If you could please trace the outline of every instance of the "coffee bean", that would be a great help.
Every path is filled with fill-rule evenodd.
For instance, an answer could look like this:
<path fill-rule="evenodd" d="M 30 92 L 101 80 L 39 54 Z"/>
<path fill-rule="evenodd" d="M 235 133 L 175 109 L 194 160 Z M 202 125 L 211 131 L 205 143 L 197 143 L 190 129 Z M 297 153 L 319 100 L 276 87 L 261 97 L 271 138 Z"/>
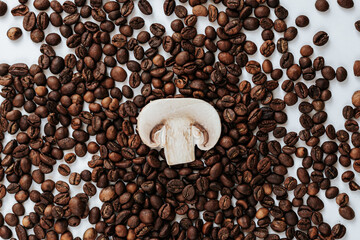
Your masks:
<path fill-rule="evenodd" d="M 185 7 L 181 5 L 177 5 L 174 10 L 175 15 L 179 18 L 184 18 L 188 16 L 188 12 L 186 8 Z"/>
<path fill-rule="evenodd" d="M 25 5 L 22 4 L 18 5 L 13 8 L 12 7 L 11 14 L 14 16 L 24 16 L 29 12 L 29 8 Z"/>
<path fill-rule="evenodd" d="M 79 185 L 81 180 L 80 174 L 79 174 L 75 172 L 74 172 L 70 174 L 69 179 L 69 183 L 72 185 Z"/>
<path fill-rule="evenodd" d="M 31 31 L 35 28 L 36 24 L 36 16 L 34 12 L 29 12 L 24 16 L 23 23 L 23 28 L 27 31 Z"/>
<path fill-rule="evenodd" d="M 0 4 L 0 16 L 4 16 L 6 14 L 7 10 L 7 4 L 5 2 L 1 1 Z"/>
<path fill-rule="evenodd" d="M 45 39 L 46 43 L 50 45 L 51 46 L 55 46 L 59 44 L 60 44 L 61 40 L 61 38 L 58 34 L 54 33 L 51 33 L 47 35 Z"/>
<path fill-rule="evenodd" d="M 356 77 L 360 76 L 360 60 L 359 62 L 358 60 L 354 62 L 353 69 L 354 74 Z"/>
<path fill-rule="evenodd" d="M 322 12 L 326 12 L 329 8 L 329 2 L 328 4 L 327 0 L 318 0 L 315 2 L 315 6 L 318 11 Z"/>
<path fill-rule="evenodd" d="M 359 31 L 360 31 L 360 21 L 358 21 L 360 20 L 356 21 L 354 25 L 356 30 Z"/>
<path fill-rule="evenodd" d="M 313 43 L 317 46 L 322 46 L 326 44 L 328 42 L 329 38 L 328 34 L 327 33 L 323 31 L 320 31 L 316 33 L 313 38 Z"/>
<path fill-rule="evenodd" d="M 337 196 L 339 193 L 339 189 L 336 187 L 331 187 L 327 189 L 325 195 L 328 199 L 332 199 L 336 197 L 337 197 Z"/>
<path fill-rule="evenodd" d="M 353 94 L 352 99 L 352 104 L 356 107 L 360 107 L 360 91 L 357 91 Z"/>
<path fill-rule="evenodd" d="M 0 236 L 5 239 L 10 239 L 12 236 L 12 232 L 8 227 L 4 225 L 5 226 L 0 227 Z"/>
<path fill-rule="evenodd" d="M 347 75 L 347 70 L 345 68 L 341 67 L 339 67 L 338 69 L 337 67 L 336 74 L 336 79 L 340 82 L 342 82 L 346 80 L 348 73 Z"/>
<path fill-rule="evenodd" d="M 41 30 L 37 28 L 38 29 L 34 29 L 33 32 L 32 30 L 30 36 L 32 41 L 36 43 L 42 42 L 43 41 L 45 36 L 44 37 L 44 32 Z"/>
<path fill-rule="evenodd" d="M 36 9 L 39 10 L 45 10 L 49 8 L 50 6 L 50 2 L 47 0 L 35 0 L 33 4 Z"/>
<path fill-rule="evenodd" d="M 139 17 L 135 17 L 131 19 L 129 23 L 130 26 L 134 29 L 140 29 L 144 26 L 145 22 L 143 18 Z"/>
<path fill-rule="evenodd" d="M 19 39 L 22 35 L 22 31 L 21 29 L 16 27 L 14 27 L 10 28 L 7 32 L 7 35 L 10 40 L 15 40 Z"/>
<path fill-rule="evenodd" d="M 182 191 L 183 191 L 184 185 L 184 183 L 180 180 L 174 179 L 170 181 L 169 181 L 167 185 L 168 189 L 169 192 L 174 193 L 178 193 Z"/>
<path fill-rule="evenodd" d="M 339 239 L 343 237 L 345 235 L 346 231 L 346 227 L 344 225 L 340 224 L 335 224 L 337 225 L 334 225 L 331 231 L 332 235 L 337 239 Z"/>
<path fill-rule="evenodd" d="M 163 9 L 166 16 L 170 16 L 174 11 L 176 4 L 174 0 L 165 0 L 163 5 Z"/>
<path fill-rule="evenodd" d="M 117 66 L 112 69 L 110 75 L 111 73 L 112 78 L 116 81 L 123 82 L 127 78 L 127 74 L 125 70 L 122 68 Z"/>
<path fill-rule="evenodd" d="M 354 4 L 353 0 L 337 0 L 337 3 L 343 8 L 344 8 L 348 9 L 353 7 L 354 5 Z"/>
<path fill-rule="evenodd" d="M 349 202 L 349 197 L 346 193 L 343 193 L 339 194 L 336 198 L 336 203 L 341 207 L 345 207 Z"/>
<path fill-rule="evenodd" d="M 72 211 L 70 212 L 76 216 L 80 217 L 84 214 L 85 210 L 85 206 L 86 206 L 82 200 L 78 197 L 74 197 L 70 199 L 69 204 L 69 210 Z"/>
<path fill-rule="evenodd" d="M 37 26 L 40 30 L 44 30 L 48 27 L 49 23 L 49 18 L 47 14 L 48 13 L 42 12 L 38 14 L 37 19 Z"/>
<path fill-rule="evenodd" d="M 90 197 L 95 195 L 97 191 L 95 186 L 92 183 L 88 182 L 89 183 L 85 183 L 83 187 L 83 190 L 86 195 L 90 196 Z"/>
<path fill-rule="evenodd" d="M 309 19 L 308 17 L 304 15 L 301 15 L 297 17 L 295 21 L 296 25 L 299 27 L 306 27 L 309 23 Z"/>
<path fill-rule="evenodd" d="M 351 220 L 355 217 L 355 213 L 353 209 L 351 207 L 347 206 L 343 207 L 340 207 L 339 209 L 339 213 L 343 218 L 347 220 Z"/>
<path fill-rule="evenodd" d="M 141 12 L 146 15 L 151 15 L 153 10 L 152 11 L 152 7 L 150 3 L 146 0 L 141 0 L 138 2 L 138 6 Z"/>

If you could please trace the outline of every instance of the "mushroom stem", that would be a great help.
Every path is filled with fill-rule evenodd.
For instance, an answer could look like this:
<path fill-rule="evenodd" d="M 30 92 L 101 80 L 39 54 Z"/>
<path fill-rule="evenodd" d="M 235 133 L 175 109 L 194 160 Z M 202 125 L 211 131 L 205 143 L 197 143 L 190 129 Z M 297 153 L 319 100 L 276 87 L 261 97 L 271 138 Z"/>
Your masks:
<path fill-rule="evenodd" d="M 168 165 L 172 165 L 188 163 L 194 161 L 195 159 L 194 141 L 194 137 L 192 131 L 192 123 L 189 118 L 183 117 L 185 118 L 171 118 L 166 120 L 165 126 L 165 130 L 162 135 L 164 139 L 163 144 L 165 156 L 167 161 Z"/>

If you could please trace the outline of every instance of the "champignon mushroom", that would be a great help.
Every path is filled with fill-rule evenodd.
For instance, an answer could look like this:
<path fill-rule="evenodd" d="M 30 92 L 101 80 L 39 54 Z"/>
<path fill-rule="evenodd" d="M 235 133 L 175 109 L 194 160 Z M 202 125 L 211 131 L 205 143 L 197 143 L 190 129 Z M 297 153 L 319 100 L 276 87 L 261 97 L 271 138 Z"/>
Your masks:
<path fill-rule="evenodd" d="M 164 149 L 166 158 L 168 165 L 172 165 L 188 163 L 195 160 L 195 144 L 202 150 L 210 150 L 217 142 L 221 133 L 221 122 L 217 111 L 208 103 L 202 100 L 191 98 L 171 98 L 152 101 L 143 108 L 137 119 L 137 130 L 143 142 L 148 146 L 152 148 L 160 147 Z"/>

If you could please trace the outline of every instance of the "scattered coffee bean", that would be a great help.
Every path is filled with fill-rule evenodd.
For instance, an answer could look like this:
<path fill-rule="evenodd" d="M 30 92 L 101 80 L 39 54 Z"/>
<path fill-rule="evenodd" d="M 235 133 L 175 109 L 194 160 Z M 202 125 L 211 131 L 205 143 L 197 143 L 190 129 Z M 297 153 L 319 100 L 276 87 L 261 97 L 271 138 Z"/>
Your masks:
<path fill-rule="evenodd" d="M 360 77 L 360 61 L 358 60 L 354 62 L 353 69 L 354 74 L 356 77 Z"/>
<path fill-rule="evenodd" d="M 11 40 L 15 40 L 19 39 L 22 35 L 22 30 L 20 28 L 16 27 L 14 27 L 10 28 L 7 32 L 7 37 Z"/>
<path fill-rule="evenodd" d="M 360 20 L 359 20 L 357 21 L 356 21 L 354 25 L 355 25 L 356 30 L 360 32 Z"/>
<path fill-rule="evenodd" d="M 327 33 L 323 31 L 320 31 L 316 33 L 313 38 L 313 43 L 317 46 L 322 46 L 326 44 L 328 42 L 329 38 L 328 34 Z"/>
<path fill-rule="evenodd" d="M 360 90 L 359 90 L 355 92 L 352 97 L 352 104 L 356 107 L 360 107 Z"/>
<path fill-rule="evenodd" d="M 337 0 L 337 3 L 343 8 L 344 8 L 348 9 L 353 7 L 354 5 L 354 4 L 353 0 Z"/>
<path fill-rule="evenodd" d="M 327 0 L 316 0 L 315 5 L 316 9 L 321 12 L 326 12 L 329 8 L 329 2 L 328 4 Z"/>
<path fill-rule="evenodd" d="M 347 220 L 351 220 L 354 219 L 355 215 L 355 213 L 353 209 L 352 208 L 348 206 L 343 206 L 345 207 L 340 207 L 339 209 L 339 213 L 343 218 Z"/>
<path fill-rule="evenodd" d="M 305 27 L 309 25 L 309 21 L 310 22 L 308 17 L 304 15 L 301 15 L 297 17 L 295 21 L 296 25 L 299 27 Z"/>
<path fill-rule="evenodd" d="M 0 16 L 4 16 L 6 13 L 8 8 L 6 3 L 2 1 L 0 1 Z"/>

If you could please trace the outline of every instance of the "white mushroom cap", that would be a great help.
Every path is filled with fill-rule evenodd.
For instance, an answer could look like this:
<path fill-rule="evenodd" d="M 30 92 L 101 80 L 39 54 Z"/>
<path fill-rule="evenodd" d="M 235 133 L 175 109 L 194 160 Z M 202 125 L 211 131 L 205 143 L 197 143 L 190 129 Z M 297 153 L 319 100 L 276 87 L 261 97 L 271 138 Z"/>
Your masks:
<path fill-rule="evenodd" d="M 191 98 L 170 98 L 152 101 L 143 108 L 138 117 L 137 128 L 140 136 L 143 142 L 150 147 L 164 147 L 166 156 L 168 163 L 177 164 L 194 161 L 195 156 L 189 157 L 193 154 L 189 151 L 194 151 L 195 144 L 202 150 L 208 150 L 215 146 L 221 134 L 221 123 L 219 115 L 212 105 L 202 100 Z M 179 159 L 184 162 L 178 162 Z M 173 158 L 168 160 L 168 157 Z M 187 146 L 180 146 L 180 144 Z"/>

